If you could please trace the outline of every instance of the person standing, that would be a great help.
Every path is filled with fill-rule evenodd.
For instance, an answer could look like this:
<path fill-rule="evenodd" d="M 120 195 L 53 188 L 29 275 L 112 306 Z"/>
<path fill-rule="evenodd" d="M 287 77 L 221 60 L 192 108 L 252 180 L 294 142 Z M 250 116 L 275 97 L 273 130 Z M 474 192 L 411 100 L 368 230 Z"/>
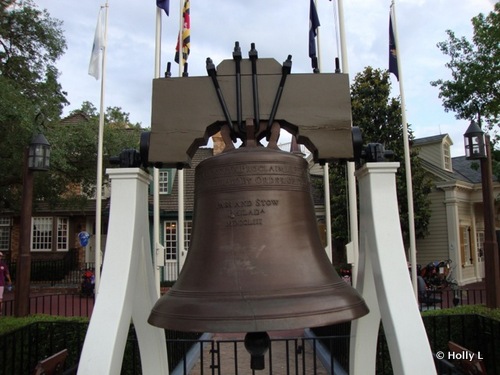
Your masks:
<path fill-rule="evenodd" d="M 7 265 L 4 261 L 4 255 L 1 251 L 0 254 L 0 315 L 2 315 L 3 309 L 2 311 L 3 296 L 5 284 L 5 280 L 7 279 L 8 283 L 7 285 L 11 285 L 12 283 L 9 270 Z"/>

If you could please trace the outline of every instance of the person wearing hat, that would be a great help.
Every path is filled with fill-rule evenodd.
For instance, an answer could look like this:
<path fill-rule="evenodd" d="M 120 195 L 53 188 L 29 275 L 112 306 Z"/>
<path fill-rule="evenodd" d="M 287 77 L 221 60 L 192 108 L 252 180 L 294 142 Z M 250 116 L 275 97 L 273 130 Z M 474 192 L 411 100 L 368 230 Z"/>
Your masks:
<path fill-rule="evenodd" d="M 9 270 L 7 264 L 3 261 L 4 255 L 1 251 L 0 254 L 0 315 L 2 315 L 2 308 L 3 296 L 5 284 L 5 280 L 7 279 L 8 281 L 8 285 L 12 284 L 10 275 Z"/>

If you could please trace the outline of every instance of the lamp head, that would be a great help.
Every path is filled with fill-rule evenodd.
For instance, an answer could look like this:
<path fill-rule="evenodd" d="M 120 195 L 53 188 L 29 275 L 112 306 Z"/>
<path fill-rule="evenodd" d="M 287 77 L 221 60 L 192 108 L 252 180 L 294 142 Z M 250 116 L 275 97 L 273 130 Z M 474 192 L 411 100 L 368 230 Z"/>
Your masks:
<path fill-rule="evenodd" d="M 475 121 L 471 121 L 471 123 L 464 135 L 465 155 L 468 160 L 472 160 L 483 159 L 487 157 L 486 150 L 485 134 L 484 133 Z"/>
<path fill-rule="evenodd" d="M 41 132 L 32 139 L 32 140 L 29 146 L 28 161 L 28 168 L 33 171 L 48 171 L 50 164 L 50 145 L 45 137 Z"/>

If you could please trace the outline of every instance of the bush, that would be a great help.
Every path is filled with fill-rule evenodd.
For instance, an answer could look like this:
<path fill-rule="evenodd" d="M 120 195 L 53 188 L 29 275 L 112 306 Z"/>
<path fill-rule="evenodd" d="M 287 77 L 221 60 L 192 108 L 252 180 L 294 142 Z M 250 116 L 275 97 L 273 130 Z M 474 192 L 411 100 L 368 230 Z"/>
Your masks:
<path fill-rule="evenodd" d="M 478 315 L 490 318 L 496 320 L 500 321 L 500 309 L 490 309 L 483 305 L 463 305 L 452 308 L 436 310 L 430 310 L 422 312 L 423 319 L 427 316 L 438 316 L 461 315 Z"/>
<path fill-rule="evenodd" d="M 35 315 L 21 318 L 4 317 L 0 326 L 0 374 L 13 375 L 31 373 L 38 361 L 64 349 L 68 349 L 68 357 L 65 363 L 65 368 L 68 369 L 78 365 L 89 322 L 88 318 L 81 318 L 77 317 L 71 318 L 42 315 Z M 201 335 L 197 333 L 190 333 L 165 330 L 166 335 L 169 365 L 169 369 L 174 369 L 187 353 L 193 344 Z M 141 374 L 141 366 L 139 348 L 134 326 L 131 325 L 128 334 L 123 361 L 121 375 Z"/>
<path fill-rule="evenodd" d="M 38 361 L 48 357 L 63 349 L 68 349 L 68 357 L 65 363 L 67 369 L 78 362 L 82 345 L 88 326 L 88 319 L 73 319 L 37 315 L 24 318 L 5 318 L 6 324 L 2 324 L 3 334 L 0 335 L 0 374 L 28 374 L 32 372 Z"/>
<path fill-rule="evenodd" d="M 422 314 L 424 323 L 432 350 L 435 352 L 439 351 L 448 352 L 448 341 L 452 341 L 476 353 L 480 352 L 488 373 L 500 374 L 500 361 L 496 360 L 500 357 L 500 309 L 490 309 L 480 305 L 469 305 L 453 308 L 440 310 L 428 311 Z"/>
<path fill-rule="evenodd" d="M 67 322 L 88 323 L 89 319 L 85 317 L 66 317 L 47 315 L 39 314 L 41 315 L 33 315 L 25 317 L 19 317 L 6 316 L 2 317 L 2 323 L 0 326 L 0 336 L 5 334 L 30 325 L 30 324 L 42 322 Z"/>

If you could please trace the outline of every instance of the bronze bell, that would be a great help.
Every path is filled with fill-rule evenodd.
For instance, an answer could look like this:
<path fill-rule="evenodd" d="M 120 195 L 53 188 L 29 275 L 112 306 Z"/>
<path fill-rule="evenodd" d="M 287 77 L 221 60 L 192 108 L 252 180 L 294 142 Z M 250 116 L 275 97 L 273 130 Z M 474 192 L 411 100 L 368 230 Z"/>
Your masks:
<path fill-rule="evenodd" d="M 254 332 L 295 329 L 326 325 L 356 319 L 368 313 L 368 308 L 358 292 L 339 277 L 327 256 L 320 240 L 316 222 L 307 163 L 302 157 L 288 152 L 262 147 L 242 147 L 207 159 L 199 164 L 195 173 L 195 203 L 191 242 L 184 267 L 172 289 L 157 301 L 148 320 L 152 325 L 173 330 L 203 332 Z"/>

